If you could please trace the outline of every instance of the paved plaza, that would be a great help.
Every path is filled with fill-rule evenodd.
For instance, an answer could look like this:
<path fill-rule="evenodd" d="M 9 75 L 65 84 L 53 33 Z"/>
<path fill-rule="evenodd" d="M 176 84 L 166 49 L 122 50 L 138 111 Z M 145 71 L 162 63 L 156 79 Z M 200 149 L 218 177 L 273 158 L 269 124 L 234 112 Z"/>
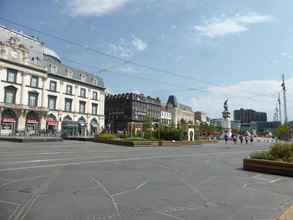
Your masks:
<path fill-rule="evenodd" d="M 275 219 L 293 200 L 293 178 L 254 173 L 242 170 L 242 158 L 246 157 L 252 151 L 268 148 L 269 144 L 257 143 L 250 145 L 218 144 L 181 147 L 133 148 L 85 142 L 69 141 L 54 143 L 16 143 L 0 142 L 0 220 L 11 220 L 177 220 L 266 220 Z"/>

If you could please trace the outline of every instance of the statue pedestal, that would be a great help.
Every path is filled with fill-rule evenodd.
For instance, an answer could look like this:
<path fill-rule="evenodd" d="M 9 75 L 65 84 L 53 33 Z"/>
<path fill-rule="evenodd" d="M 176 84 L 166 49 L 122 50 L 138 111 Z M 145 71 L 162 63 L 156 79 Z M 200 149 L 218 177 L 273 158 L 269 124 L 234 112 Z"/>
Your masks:
<path fill-rule="evenodd" d="M 230 118 L 224 118 L 222 128 L 223 126 L 224 132 L 223 136 L 225 133 L 229 136 L 227 137 L 231 137 L 232 133 L 231 125 L 231 121 Z"/>

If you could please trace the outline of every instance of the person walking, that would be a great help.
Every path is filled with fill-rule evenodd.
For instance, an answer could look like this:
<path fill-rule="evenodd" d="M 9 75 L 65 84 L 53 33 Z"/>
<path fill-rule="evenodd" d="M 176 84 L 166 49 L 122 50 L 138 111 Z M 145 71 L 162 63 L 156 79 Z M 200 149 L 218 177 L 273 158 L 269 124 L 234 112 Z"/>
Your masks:
<path fill-rule="evenodd" d="M 224 137 L 225 144 L 227 144 L 228 140 L 228 136 L 225 132 Z"/>
<path fill-rule="evenodd" d="M 232 138 L 235 145 L 237 142 L 237 135 L 233 134 Z"/>
<path fill-rule="evenodd" d="M 243 142 L 243 135 L 240 135 L 239 138 L 242 145 Z"/>
<path fill-rule="evenodd" d="M 247 134 L 245 137 L 245 141 L 247 145 L 248 144 L 249 138 Z"/>
<path fill-rule="evenodd" d="M 253 135 L 251 135 L 250 138 L 250 143 L 252 144 L 254 140 Z"/>

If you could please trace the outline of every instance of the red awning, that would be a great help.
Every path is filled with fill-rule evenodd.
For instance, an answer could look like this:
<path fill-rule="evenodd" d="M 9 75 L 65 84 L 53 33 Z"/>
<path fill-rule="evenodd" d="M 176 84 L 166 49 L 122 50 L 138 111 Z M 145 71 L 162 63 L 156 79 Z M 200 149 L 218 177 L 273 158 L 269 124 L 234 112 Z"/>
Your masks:
<path fill-rule="evenodd" d="M 47 119 L 47 124 L 53 126 L 57 126 L 58 125 L 58 121 L 54 119 L 50 118 Z"/>
<path fill-rule="evenodd" d="M 2 118 L 2 122 L 5 123 L 14 123 L 17 121 L 13 118 Z"/>
<path fill-rule="evenodd" d="M 37 120 L 33 119 L 27 119 L 26 123 L 31 124 L 38 124 L 39 122 Z"/>

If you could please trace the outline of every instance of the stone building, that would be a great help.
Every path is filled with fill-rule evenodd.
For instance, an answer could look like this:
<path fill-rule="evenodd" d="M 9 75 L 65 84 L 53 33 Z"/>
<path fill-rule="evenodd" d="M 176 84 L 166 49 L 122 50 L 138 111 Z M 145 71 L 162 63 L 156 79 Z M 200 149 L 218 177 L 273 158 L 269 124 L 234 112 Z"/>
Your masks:
<path fill-rule="evenodd" d="M 110 131 L 115 133 L 120 132 L 127 132 L 133 134 L 143 131 L 143 125 L 144 121 L 149 119 L 153 122 L 159 122 L 160 118 L 160 113 L 161 103 L 159 98 L 153 98 L 149 96 L 144 96 L 143 94 L 127 93 L 112 95 L 110 94 L 106 96 L 105 107 L 106 126 Z"/>
<path fill-rule="evenodd" d="M 169 97 L 166 105 L 166 109 L 171 113 L 172 117 L 172 125 L 176 127 L 179 125 L 182 120 L 189 124 L 194 124 L 194 113 L 192 109 L 192 107 L 178 103 L 177 100 L 178 99 L 174 96 L 172 95 L 170 96 Z"/>
<path fill-rule="evenodd" d="M 102 79 L 89 73 L 71 68 L 61 63 L 59 56 L 53 51 L 43 47 L 43 45 L 38 39 L 9 29 L 5 27 L 0 26 L 0 75 L 1 79 L 0 84 L 0 135 L 24 134 L 28 135 L 39 134 L 42 132 L 68 132 L 73 135 L 83 135 L 92 134 L 104 128 L 104 85 Z"/>
<path fill-rule="evenodd" d="M 171 112 L 168 111 L 165 106 L 161 106 L 161 119 L 160 117 L 161 124 L 167 126 L 171 126 L 172 124 L 172 116 Z"/>

